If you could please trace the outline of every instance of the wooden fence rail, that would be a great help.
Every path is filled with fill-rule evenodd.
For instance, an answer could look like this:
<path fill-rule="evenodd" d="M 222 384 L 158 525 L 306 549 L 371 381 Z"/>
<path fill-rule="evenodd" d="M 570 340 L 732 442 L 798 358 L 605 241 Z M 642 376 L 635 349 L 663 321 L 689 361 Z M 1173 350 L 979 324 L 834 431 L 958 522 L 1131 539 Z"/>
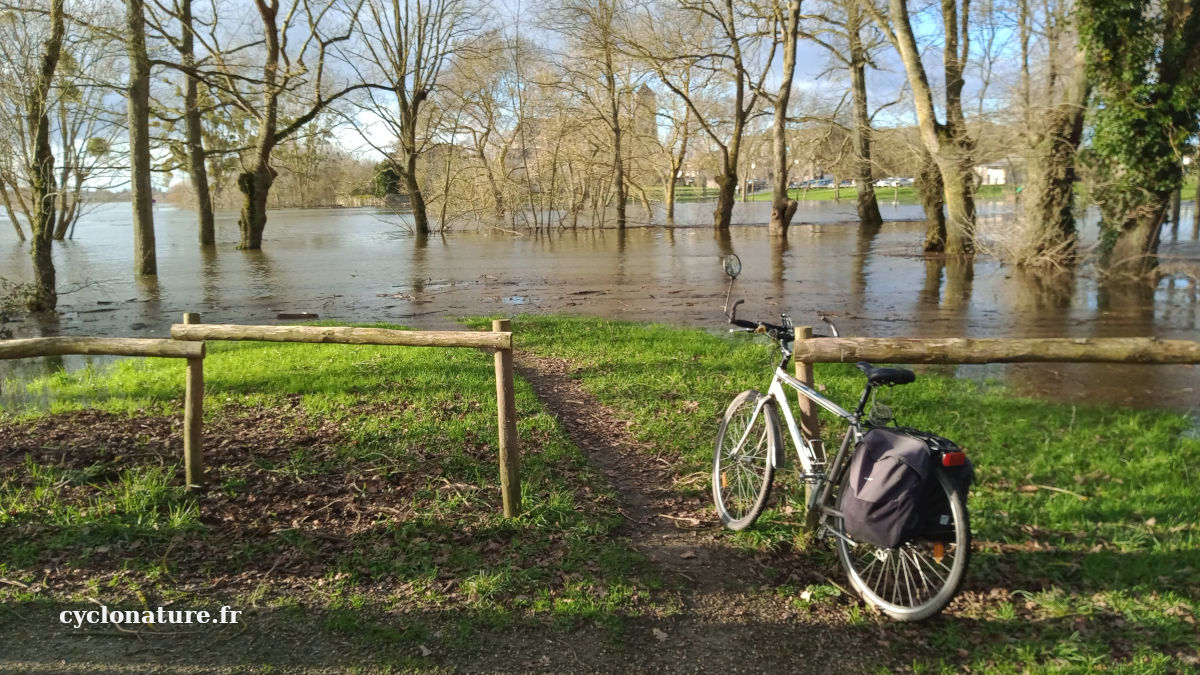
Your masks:
<path fill-rule="evenodd" d="M 223 324 L 200 324 L 198 315 L 185 315 L 185 323 L 171 326 L 172 339 L 183 341 L 233 340 L 342 344 L 475 348 L 493 350 L 497 395 L 500 478 L 504 515 L 515 518 L 521 511 L 520 456 L 517 438 L 512 360 L 512 336 L 509 320 L 494 320 L 492 332 L 454 331 L 408 331 L 373 328 L 309 326 L 254 326 Z M 197 407 L 195 414 L 198 418 L 202 411 Z"/>
<path fill-rule="evenodd" d="M 202 417 L 190 413 L 201 408 L 203 395 L 202 365 L 205 354 L 204 343 L 187 343 L 166 339 L 111 338 L 84 337 L 43 337 L 0 341 L 0 359 L 8 359 L 68 355 L 103 355 L 141 357 L 186 358 L 187 370 L 185 390 L 184 445 L 185 481 L 189 488 L 201 484 L 203 471 L 202 454 Z"/>
<path fill-rule="evenodd" d="M 975 364 L 1031 362 L 1093 362 L 1151 364 L 1200 364 L 1200 342 L 1151 338 L 1080 338 L 978 339 L 956 338 L 926 339 L 894 338 L 812 338 L 812 328 L 797 326 L 794 352 L 796 379 L 813 386 L 813 363 L 848 363 L 862 361 L 879 363 L 920 364 Z M 801 425 L 807 432 L 817 429 L 816 408 L 810 400 L 800 397 Z"/>
<path fill-rule="evenodd" d="M 1200 364 L 1200 342 L 1146 338 L 1077 338 L 986 339 L 947 338 L 941 339 L 875 338 L 819 338 L 797 340 L 794 353 L 797 361 L 814 362 L 843 362 L 874 361 L 911 364 L 968 364 L 1034 362 L 1099 362 L 1157 364 Z"/>

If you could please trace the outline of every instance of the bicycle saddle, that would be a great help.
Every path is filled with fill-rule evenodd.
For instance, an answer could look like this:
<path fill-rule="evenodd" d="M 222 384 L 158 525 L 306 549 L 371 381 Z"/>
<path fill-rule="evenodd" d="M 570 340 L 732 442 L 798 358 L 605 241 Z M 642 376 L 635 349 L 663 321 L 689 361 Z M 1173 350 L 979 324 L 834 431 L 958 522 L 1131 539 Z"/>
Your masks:
<path fill-rule="evenodd" d="M 866 376 L 871 385 L 900 385 L 915 382 L 916 376 L 913 371 L 901 368 L 876 367 L 864 361 L 860 361 L 856 365 Z"/>

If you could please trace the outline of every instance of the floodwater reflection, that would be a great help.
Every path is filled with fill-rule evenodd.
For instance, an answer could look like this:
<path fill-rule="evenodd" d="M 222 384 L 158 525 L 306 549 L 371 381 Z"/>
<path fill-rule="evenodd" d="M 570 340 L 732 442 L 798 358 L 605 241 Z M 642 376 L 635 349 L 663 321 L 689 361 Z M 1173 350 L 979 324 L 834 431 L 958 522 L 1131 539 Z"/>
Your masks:
<path fill-rule="evenodd" d="M 160 275 L 155 280 L 134 281 L 127 207 L 104 207 L 82 220 L 74 242 L 54 248 L 61 289 L 79 289 L 63 295 L 58 318 L 14 324 L 18 334 L 131 335 L 164 337 L 181 312 L 194 311 L 213 323 L 275 323 L 277 312 L 316 312 L 322 319 L 395 322 L 419 328 L 457 328 L 456 318 L 471 315 L 569 313 L 702 327 L 723 333 L 722 305 L 727 281 L 718 260 L 732 252 L 743 259 L 743 271 L 732 291 L 746 317 L 772 318 L 786 311 L 800 325 L 818 324 L 821 313 L 831 315 L 845 335 L 928 337 L 1052 337 L 1143 336 L 1188 339 L 1200 338 L 1200 301 L 1195 280 L 1181 273 L 1154 285 L 1100 284 L 1089 269 L 1053 274 L 1008 268 L 981 254 L 973 264 L 958 258 L 927 258 L 920 253 L 924 229 L 917 205 L 899 205 L 884 215 L 890 219 L 878 228 L 859 228 L 850 203 L 804 203 L 786 241 L 769 235 L 765 226 L 745 225 L 719 233 L 710 228 L 711 205 L 680 205 L 678 223 L 699 222 L 701 226 L 637 227 L 623 231 L 578 228 L 513 234 L 488 228 L 421 237 L 394 222 L 394 216 L 371 209 L 271 211 L 264 252 L 238 251 L 235 213 L 217 216 L 217 247 L 197 246 L 193 213 L 160 207 L 156 215 Z M 1031 364 L 1018 366 L 964 366 L 950 369 L 964 377 L 1004 379 L 1022 392 L 1070 400 L 1195 408 L 1200 375 L 1195 368 L 1080 364 Z M 1171 265 L 1200 265 L 1200 245 L 1188 220 L 1193 211 L 1188 203 L 1178 236 L 1165 236 L 1162 252 Z M 29 279 L 28 248 L 0 229 L 0 274 L 16 281 Z M 981 223 L 1001 228 L 1011 216 L 1011 204 L 981 204 Z M 766 223 L 770 204 L 740 204 L 735 215 L 742 222 Z M 1094 219 L 1084 222 L 1085 245 L 1095 241 Z M 0 376 L 10 376 L 22 367 L 0 362 Z"/>

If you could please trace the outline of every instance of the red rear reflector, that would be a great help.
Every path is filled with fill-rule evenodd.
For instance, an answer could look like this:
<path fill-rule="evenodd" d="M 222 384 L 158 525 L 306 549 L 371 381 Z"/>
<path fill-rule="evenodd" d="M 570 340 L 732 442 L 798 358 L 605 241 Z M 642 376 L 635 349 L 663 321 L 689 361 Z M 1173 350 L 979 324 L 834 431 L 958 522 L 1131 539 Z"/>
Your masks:
<path fill-rule="evenodd" d="M 965 452 L 957 451 L 959 452 L 947 452 L 942 454 L 942 465 L 946 467 L 960 466 L 965 464 L 966 459 Z"/>

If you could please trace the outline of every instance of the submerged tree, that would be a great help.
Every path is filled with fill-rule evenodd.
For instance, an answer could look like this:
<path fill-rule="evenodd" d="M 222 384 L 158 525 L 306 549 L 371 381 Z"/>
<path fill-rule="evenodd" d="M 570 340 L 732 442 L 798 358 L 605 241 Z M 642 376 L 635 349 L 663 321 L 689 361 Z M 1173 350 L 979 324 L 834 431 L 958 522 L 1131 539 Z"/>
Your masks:
<path fill-rule="evenodd" d="M 831 0 L 810 18 L 817 22 L 815 30 L 804 37 L 825 47 L 834 59 L 846 68 L 850 76 L 853 118 L 851 133 L 854 155 L 853 173 L 856 186 L 857 208 L 860 224 L 869 228 L 878 227 L 882 222 L 874 187 L 871 148 L 873 132 L 866 79 L 867 66 L 871 65 L 872 53 L 882 40 L 872 24 L 863 6 L 864 0 Z"/>
<path fill-rule="evenodd" d="M 1161 229 L 1173 194 L 1182 182 L 1181 157 L 1200 122 L 1200 0 L 1080 0 L 1080 31 L 1088 58 L 1088 70 L 1095 84 L 1094 136 L 1092 140 L 1097 184 L 1094 192 L 1101 209 L 1101 251 L 1104 264 L 1112 274 L 1142 276 L 1154 270 Z"/>
<path fill-rule="evenodd" d="M 47 311 L 55 309 L 57 302 L 54 265 L 51 254 L 55 221 L 57 190 L 53 149 L 51 141 L 50 99 L 56 71 L 63 47 L 65 31 L 64 0 L 51 0 L 47 22 L 38 21 L 35 30 L 44 31 L 45 37 L 38 52 L 24 54 L 21 61 L 9 64 L 17 67 L 27 81 L 22 83 L 23 96 L 18 103 L 23 131 L 21 144 L 27 152 L 24 173 L 27 178 L 31 204 L 30 235 L 34 277 L 34 290 L 28 306 L 32 311 Z"/>
<path fill-rule="evenodd" d="M 1018 0 L 1018 22 L 1021 60 L 1020 97 L 1025 143 L 1026 177 L 1022 196 L 1024 224 L 1022 229 L 1024 241 L 1016 242 L 1016 263 L 1021 264 L 1059 264 L 1073 260 L 1076 231 L 1073 201 L 1076 175 L 1075 156 L 1082 139 L 1088 90 L 1084 54 L 1078 45 L 1072 0 L 1048 0 L 1039 7 L 1027 0 Z"/>
<path fill-rule="evenodd" d="M 351 84 L 331 93 L 328 89 L 327 74 L 333 46 L 350 38 L 351 22 L 361 8 L 362 1 L 349 6 L 332 0 L 291 0 L 281 13 L 280 0 L 253 0 L 259 17 L 263 44 L 260 75 L 257 80 L 248 80 L 243 69 L 234 67 L 222 59 L 223 82 L 238 107 L 256 120 L 256 138 L 237 181 L 243 200 L 239 223 L 241 249 L 260 249 L 266 224 L 268 196 L 277 174 L 271 161 L 273 151 L 281 142 L 295 134 L 332 103 L 351 91 L 362 88 L 362 83 Z M 297 95 L 304 88 L 312 93 L 306 97 Z M 284 110 L 290 100 L 293 107 Z M 286 113 L 294 109 L 294 116 Z"/>
<path fill-rule="evenodd" d="M 427 234 L 431 231 L 426 206 L 426 199 L 418 173 L 418 163 L 424 154 L 436 144 L 438 135 L 443 129 L 429 121 L 428 109 L 454 56 L 469 46 L 476 30 L 480 8 L 471 0 L 368 0 L 358 19 L 364 29 L 361 34 L 365 60 L 374 72 L 364 74 L 368 80 L 378 79 L 380 83 L 369 90 L 371 114 L 381 120 L 396 141 L 390 160 L 410 201 L 416 233 Z"/>
<path fill-rule="evenodd" d="M 627 46 L 634 55 L 648 63 L 665 86 L 686 103 L 700 129 L 716 149 L 719 166 L 715 177 L 719 191 L 713 218 L 715 229 L 726 230 L 730 227 L 736 190 L 739 184 L 738 167 L 745 132 L 758 102 L 779 42 L 770 29 L 775 17 L 763 13 L 756 7 L 727 0 L 680 0 L 678 7 L 655 6 L 642 15 L 640 27 Z M 727 102 L 725 115 L 713 116 L 704 104 L 712 89 L 686 91 L 678 74 L 687 70 L 706 71 L 716 74 L 710 87 L 724 87 Z"/>
<path fill-rule="evenodd" d="M 157 274 L 153 212 L 153 193 L 151 177 L 151 152 L 149 127 L 151 66 L 146 44 L 145 15 L 144 0 L 126 0 L 125 37 L 129 63 L 129 77 L 127 94 L 132 212 L 134 240 L 134 266 L 136 275 L 153 275 Z"/>
<path fill-rule="evenodd" d="M 912 93 L 922 142 L 941 173 L 947 215 L 944 238 L 926 237 L 926 251 L 943 251 L 950 254 L 968 254 L 974 252 L 975 212 L 974 196 L 975 178 L 973 169 L 974 143 L 968 132 L 963 107 L 964 72 L 970 51 L 969 0 L 942 0 L 940 15 L 943 41 L 942 60 L 945 85 L 944 122 L 938 119 L 933 92 L 914 31 L 907 0 L 888 0 L 886 17 L 868 2 L 867 7 L 900 55 Z"/>
<path fill-rule="evenodd" d="M 796 46 L 799 35 L 801 0 L 787 0 L 774 3 L 775 21 L 783 43 L 783 58 L 779 90 L 773 101 L 774 109 L 772 132 L 774 181 L 772 188 L 772 208 L 768 227 L 770 234 L 785 237 L 797 207 L 797 202 L 788 195 L 788 156 L 787 135 L 788 109 L 796 65 Z"/>

